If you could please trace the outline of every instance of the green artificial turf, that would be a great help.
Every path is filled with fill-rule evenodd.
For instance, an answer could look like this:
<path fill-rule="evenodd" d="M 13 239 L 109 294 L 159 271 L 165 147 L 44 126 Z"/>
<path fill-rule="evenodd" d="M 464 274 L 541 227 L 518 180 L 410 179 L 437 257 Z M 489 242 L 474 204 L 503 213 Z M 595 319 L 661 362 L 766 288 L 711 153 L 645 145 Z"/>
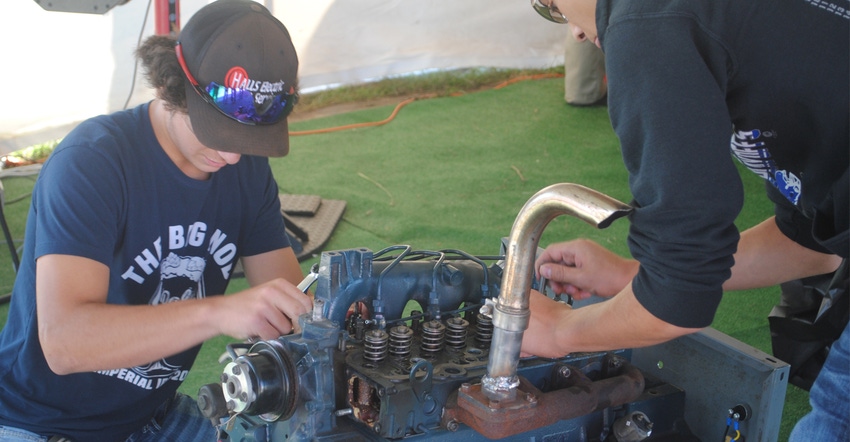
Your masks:
<path fill-rule="evenodd" d="M 289 156 L 270 160 L 282 193 L 317 195 L 347 201 L 347 209 L 324 251 L 364 247 L 376 251 L 391 245 L 406 244 L 420 250 L 459 249 L 474 254 L 497 255 L 501 238 L 508 236 L 514 220 L 522 205 L 536 192 L 549 185 L 562 182 L 582 184 L 625 202 L 630 201 L 626 172 L 621 159 L 618 141 L 612 130 L 605 107 L 578 108 L 565 105 L 561 78 L 520 82 L 504 87 L 458 96 L 419 100 L 405 106 L 394 120 L 387 125 L 314 135 L 292 136 Z M 778 288 L 726 293 L 712 326 L 767 353 L 771 352 L 767 316 L 780 297 Z M 628 224 L 624 219 L 601 231 L 574 218 L 560 217 L 552 221 L 541 237 L 540 245 L 580 237 L 591 237 L 624 256 L 628 254 L 625 241 Z M 221 337 L 207 342 L 181 390 L 194 396 L 202 384 L 218 381 L 222 367 L 217 361 L 230 337 Z M 293 123 L 289 130 L 301 131 L 383 120 L 394 109 L 391 105 Z M 759 178 L 741 169 L 748 196 L 737 226 L 743 230 L 773 214 Z M 796 420 L 808 411 L 807 393 L 789 385 L 779 438 L 785 441 Z M 16 238 L 22 238 L 27 201 L 7 207 Z M 0 294 L 10 292 L 13 275 L 7 251 L 0 251 Z M 4 180 L 8 193 L 26 194 L 29 181 L 19 178 Z M 232 282 L 230 292 L 246 287 L 244 279 Z M 318 258 L 314 257 L 302 263 L 305 272 Z M 7 305 L 0 312 L 5 317 Z"/>

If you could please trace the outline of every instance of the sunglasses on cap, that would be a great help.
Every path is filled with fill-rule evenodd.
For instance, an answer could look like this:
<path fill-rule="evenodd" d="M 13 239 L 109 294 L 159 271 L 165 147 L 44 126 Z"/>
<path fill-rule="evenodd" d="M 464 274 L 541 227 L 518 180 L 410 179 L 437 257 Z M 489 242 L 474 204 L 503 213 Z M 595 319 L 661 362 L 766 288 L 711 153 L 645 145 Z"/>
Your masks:
<path fill-rule="evenodd" d="M 568 24 L 568 19 L 562 14 L 554 3 L 554 0 L 550 0 L 548 5 L 543 4 L 540 0 L 531 0 L 531 5 L 538 14 L 548 20 L 560 24 Z"/>
<path fill-rule="evenodd" d="M 272 95 L 266 94 L 255 95 L 253 91 L 241 88 L 232 88 L 220 85 L 211 81 L 206 87 L 202 87 L 190 72 L 183 57 L 181 44 L 178 42 L 174 48 L 180 65 L 190 83 L 201 98 L 227 117 L 241 123 L 249 125 L 269 125 L 277 123 L 289 114 L 297 101 L 297 96 L 293 93 L 280 92 Z"/>

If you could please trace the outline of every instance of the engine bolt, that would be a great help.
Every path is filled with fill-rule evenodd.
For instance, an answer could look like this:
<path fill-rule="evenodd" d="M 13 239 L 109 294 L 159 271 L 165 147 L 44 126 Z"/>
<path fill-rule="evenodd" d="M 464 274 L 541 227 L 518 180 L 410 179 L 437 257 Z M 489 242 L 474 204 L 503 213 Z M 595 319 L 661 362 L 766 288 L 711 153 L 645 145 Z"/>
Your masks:
<path fill-rule="evenodd" d="M 609 363 L 609 367 L 615 370 L 619 369 L 621 366 L 622 365 L 620 360 L 617 358 L 612 358 Z"/>

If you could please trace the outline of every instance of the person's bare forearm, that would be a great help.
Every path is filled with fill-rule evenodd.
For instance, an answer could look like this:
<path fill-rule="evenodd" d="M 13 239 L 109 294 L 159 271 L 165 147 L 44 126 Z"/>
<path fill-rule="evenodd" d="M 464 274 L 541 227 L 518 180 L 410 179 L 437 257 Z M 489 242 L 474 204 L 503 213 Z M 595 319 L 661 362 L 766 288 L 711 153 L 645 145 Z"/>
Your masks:
<path fill-rule="evenodd" d="M 532 306 L 531 324 L 523 338 L 523 353 L 552 358 L 562 357 L 571 352 L 600 351 L 644 347 L 668 341 L 700 330 L 699 328 L 684 328 L 672 325 L 657 318 L 645 309 L 636 299 L 629 284 L 617 295 L 605 301 L 573 309 L 538 294 L 531 298 Z"/>
<path fill-rule="evenodd" d="M 566 306 L 535 297 L 530 327 L 523 341 L 523 349 L 525 353 L 549 357 L 561 357 L 571 352 L 584 351 L 603 351 L 624 348 L 634 348 L 657 344 L 700 330 L 699 328 L 685 328 L 674 326 L 655 317 L 638 302 L 629 283 L 618 293 L 607 301 L 589 305 L 573 310 Z M 774 219 L 770 219 L 742 233 L 731 277 L 723 286 L 724 290 L 738 290 L 771 286 L 789 280 L 834 271 L 842 261 L 839 257 L 810 250 L 792 241 L 779 231 Z M 622 275 L 632 277 L 639 267 L 635 263 L 627 261 L 613 266 L 614 261 L 597 258 L 607 256 L 595 248 L 581 247 L 581 242 L 569 242 L 548 247 L 544 264 L 551 268 L 553 279 L 565 286 L 579 284 L 581 293 L 592 291 L 599 285 L 595 278 L 604 269 L 617 268 Z"/>
<path fill-rule="evenodd" d="M 842 259 L 836 255 L 825 254 L 804 247 L 791 240 L 781 232 L 775 223 L 775 219 L 771 217 L 758 225 L 743 232 L 739 242 L 731 277 L 723 286 L 724 290 L 743 290 L 776 285 L 783 282 L 810 276 L 833 272 L 839 265 Z"/>
<path fill-rule="evenodd" d="M 700 330 L 674 326 L 655 317 L 638 302 L 629 283 L 622 292 L 607 301 L 586 306 L 572 311 L 571 318 L 563 323 L 564 330 L 559 332 L 570 344 L 570 351 L 592 351 L 613 350 L 623 348 L 639 348 L 664 342 Z"/>
<path fill-rule="evenodd" d="M 59 374 L 123 368 L 145 364 L 177 353 L 196 345 L 218 334 L 210 318 L 216 315 L 213 307 L 205 308 L 214 304 L 213 297 L 202 300 L 188 300 L 155 306 L 145 305 L 132 306 L 91 303 L 76 306 L 66 312 L 62 320 L 40 325 L 40 337 L 45 356 L 53 371 Z"/>
<path fill-rule="evenodd" d="M 117 305 L 105 303 L 109 268 L 86 258 L 64 255 L 45 255 L 37 261 L 37 309 L 40 341 L 45 358 L 56 374 L 123 368 L 148 363 L 186 350 L 218 335 L 226 335 L 239 339 L 254 337 L 272 339 L 291 332 L 298 316 L 311 310 L 311 300 L 297 289 L 293 283 L 280 276 L 283 266 L 263 266 L 259 271 L 250 258 L 245 265 L 253 270 L 256 286 L 227 296 L 211 296 L 201 299 L 190 299 L 156 305 Z M 275 262 L 286 255 L 270 252 L 261 256 Z M 289 277 L 299 281 L 300 271 L 297 267 Z M 275 279 L 275 267 L 279 276 Z"/>

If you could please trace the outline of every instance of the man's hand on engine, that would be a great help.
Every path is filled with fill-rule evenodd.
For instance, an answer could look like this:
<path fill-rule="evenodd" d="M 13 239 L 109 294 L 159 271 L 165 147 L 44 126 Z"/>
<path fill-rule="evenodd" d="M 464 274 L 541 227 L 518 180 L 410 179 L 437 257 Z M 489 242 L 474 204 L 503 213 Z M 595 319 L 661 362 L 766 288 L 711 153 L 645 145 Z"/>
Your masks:
<path fill-rule="evenodd" d="M 310 297 L 299 290 L 296 286 L 282 278 L 278 278 L 259 285 L 230 295 L 210 298 L 216 300 L 216 313 L 219 319 L 220 333 L 239 339 L 274 339 L 298 330 L 298 317 L 312 310 L 312 301 Z"/>
<path fill-rule="evenodd" d="M 576 299 L 585 299 L 593 295 L 610 297 L 620 292 L 637 273 L 639 265 L 637 261 L 621 257 L 590 240 L 581 239 L 549 245 L 538 259 L 535 265 L 538 275 L 549 280 L 549 285 L 555 293 L 567 294 Z"/>

